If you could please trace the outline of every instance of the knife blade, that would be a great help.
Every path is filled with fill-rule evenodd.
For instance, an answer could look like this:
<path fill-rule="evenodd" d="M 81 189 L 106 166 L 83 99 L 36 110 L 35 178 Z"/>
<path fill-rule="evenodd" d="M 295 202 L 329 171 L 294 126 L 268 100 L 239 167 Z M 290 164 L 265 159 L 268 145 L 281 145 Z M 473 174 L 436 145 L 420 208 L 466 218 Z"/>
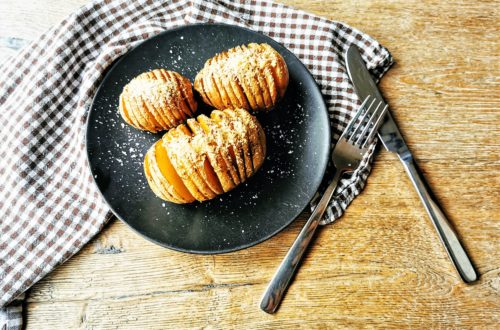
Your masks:
<path fill-rule="evenodd" d="M 384 146 L 388 151 L 396 154 L 401 161 L 417 192 L 449 256 L 458 273 L 464 282 L 468 283 L 478 280 L 477 274 L 457 235 L 440 207 L 421 173 L 418 168 L 407 145 L 402 136 L 397 125 L 389 111 L 387 111 L 384 123 L 380 126 L 378 135 Z M 381 94 L 375 82 L 371 76 L 360 54 L 358 49 L 355 45 L 351 45 L 346 52 L 345 59 L 348 74 L 354 86 L 354 89 L 360 100 L 364 100 L 369 95 L 382 102 L 385 107 L 386 103 Z"/>
<path fill-rule="evenodd" d="M 349 76 L 354 85 L 355 91 L 359 98 L 363 100 L 370 95 L 379 101 L 383 102 L 385 107 L 386 103 L 379 90 L 366 67 L 357 47 L 352 46 L 348 48 L 346 55 L 346 64 Z M 384 122 L 379 129 L 379 137 L 386 149 L 401 156 L 406 156 L 409 150 L 398 128 L 389 111 L 388 111 Z"/>

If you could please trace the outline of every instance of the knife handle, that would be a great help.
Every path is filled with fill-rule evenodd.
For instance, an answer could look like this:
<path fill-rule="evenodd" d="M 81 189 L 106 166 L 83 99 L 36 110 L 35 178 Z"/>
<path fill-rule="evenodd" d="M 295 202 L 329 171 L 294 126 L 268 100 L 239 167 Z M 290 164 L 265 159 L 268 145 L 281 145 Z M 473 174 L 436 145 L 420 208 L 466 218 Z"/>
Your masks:
<path fill-rule="evenodd" d="M 416 164 L 412 157 L 400 157 L 405 169 L 418 193 L 421 200 L 428 214 L 431 219 L 438 234 L 453 264 L 464 282 L 469 283 L 476 281 L 478 278 L 477 274 L 467 254 L 461 244 L 456 233 L 450 224 L 431 192 Z"/>

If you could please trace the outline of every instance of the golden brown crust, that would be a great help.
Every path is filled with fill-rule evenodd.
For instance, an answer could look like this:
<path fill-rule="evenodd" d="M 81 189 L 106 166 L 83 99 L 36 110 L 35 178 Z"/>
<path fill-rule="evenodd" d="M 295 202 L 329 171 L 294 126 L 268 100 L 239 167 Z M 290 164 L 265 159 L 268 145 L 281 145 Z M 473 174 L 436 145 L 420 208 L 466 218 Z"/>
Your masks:
<path fill-rule="evenodd" d="M 223 130 L 227 130 L 227 127 L 222 127 L 216 123 L 213 119 L 208 117 L 204 115 L 199 115 L 197 120 L 201 125 L 207 135 L 211 137 L 211 142 L 214 143 L 225 165 L 225 167 L 235 185 L 238 185 L 240 182 L 238 173 L 236 165 L 233 161 L 230 155 L 229 150 L 229 146 L 228 141 L 224 139 Z"/>
<path fill-rule="evenodd" d="M 238 136 L 238 139 L 241 143 L 243 158 L 245 165 L 245 172 L 247 178 L 251 176 L 254 171 L 250 144 L 249 141 L 249 134 L 248 130 L 240 130 L 236 129 L 235 132 Z M 238 114 L 233 110 L 229 109 L 224 111 L 225 115 L 233 119 L 238 117 Z M 238 122 L 235 122 L 234 125 L 238 125 Z"/>
<path fill-rule="evenodd" d="M 127 123 L 136 128 L 152 132 L 157 132 L 163 130 L 167 130 L 177 126 L 196 113 L 197 105 L 192 90 L 192 86 L 188 79 L 175 72 L 162 69 L 157 69 L 152 71 L 143 73 L 130 81 L 124 88 L 120 96 L 119 109 L 121 116 Z"/>
<path fill-rule="evenodd" d="M 163 144 L 166 150 L 169 158 L 177 174 L 182 180 L 184 184 L 194 198 L 199 201 L 203 201 L 207 199 L 205 195 L 200 191 L 192 179 L 192 169 L 189 165 L 187 158 L 188 156 L 183 152 L 179 152 L 174 148 L 172 147 L 174 143 L 178 143 L 180 141 L 184 141 L 183 145 L 187 144 L 187 139 L 181 138 L 180 135 L 176 134 L 176 130 L 172 129 L 165 134 L 162 138 Z"/>
<path fill-rule="evenodd" d="M 233 161 L 236 165 L 240 182 L 244 182 L 247 178 L 245 170 L 245 164 L 244 160 L 242 142 L 239 136 L 236 131 L 235 122 L 230 120 L 226 116 L 225 112 L 218 110 L 214 110 L 211 114 L 211 118 L 218 126 L 222 127 L 227 124 L 229 129 L 221 129 L 222 134 L 224 139 L 229 145 L 228 149 L 231 157 Z"/>
<path fill-rule="evenodd" d="M 220 109 L 234 109 L 241 108 L 256 111 L 270 111 L 284 95 L 288 85 L 289 77 L 287 66 L 280 54 L 267 44 L 251 43 L 247 45 L 238 46 L 216 55 L 205 63 L 204 67 L 196 76 L 194 86 L 201 96 L 204 102 Z"/>
<path fill-rule="evenodd" d="M 212 141 L 207 141 L 206 133 L 201 126 L 199 122 L 195 119 L 189 119 L 188 124 L 197 139 L 193 141 L 200 153 L 205 155 L 208 159 L 209 163 L 216 174 L 218 180 L 224 192 L 230 191 L 236 186 L 234 182 L 229 174 L 225 163 L 221 155 L 217 150 L 216 144 Z"/>
<path fill-rule="evenodd" d="M 203 161 L 198 160 L 199 155 L 195 151 L 190 143 L 186 143 L 184 153 L 184 165 L 187 172 L 190 178 L 199 190 L 207 199 L 211 199 L 217 196 L 211 189 L 201 173 L 204 165 Z M 183 124 L 174 129 L 170 131 L 174 133 L 173 137 L 183 135 L 182 138 L 186 138 L 190 139 L 192 135 L 188 128 Z"/>
<path fill-rule="evenodd" d="M 176 203 L 188 203 L 195 200 L 202 201 L 211 199 L 234 188 L 240 183 L 245 181 L 260 168 L 264 160 L 266 151 L 264 131 L 254 116 L 250 115 L 246 110 L 240 109 L 233 110 L 229 109 L 221 111 L 217 110 L 213 111 L 210 117 L 201 115 L 196 119 L 192 118 L 187 120 L 187 125 L 182 125 L 168 131 L 146 154 L 144 162 L 144 168 L 147 180 L 154 193 L 162 199 Z"/>

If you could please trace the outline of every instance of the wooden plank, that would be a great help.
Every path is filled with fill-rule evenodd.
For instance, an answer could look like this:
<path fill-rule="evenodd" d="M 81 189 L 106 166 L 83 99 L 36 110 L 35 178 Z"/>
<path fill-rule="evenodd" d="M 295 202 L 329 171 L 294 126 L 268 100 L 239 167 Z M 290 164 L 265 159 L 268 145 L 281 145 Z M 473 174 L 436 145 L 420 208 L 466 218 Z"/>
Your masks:
<path fill-rule="evenodd" d="M 19 47 L 30 42 L 38 37 L 52 26 L 60 22 L 69 14 L 87 3 L 87 0 L 66 0 L 68 1 L 56 0 L 47 1 L 41 0 L 29 0 L 29 7 L 24 1 L 4 0 L 0 2 L 0 35 L 0 63 L 10 57 L 15 55 Z M 9 41 L 14 38 L 20 42 L 13 44 Z"/>
<path fill-rule="evenodd" d="M 356 200 L 345 216 L 334 225 L 322 229 L 301 268 L 278 315 L 270 319 L 258 310 L 258 301 L 268 280 L 303 224 L 304 217 L 275 238 L 255 247 L 227 255 L 211 256 L 186 255 L 160 248 L 140 238 L 119 222 L 114 222 L 78 255 L 31 290 L 28 307 L 36 306 L 38 312 L 30 312 L 28 321 L 38 325 L 48 316 L 67 310 L 75 318 L 82 306 L 86 306 L 85 326 L 106 327 L 116 325 L 124 327 L 160 327 L 167 324 L 172 328 L 181 327 L 186 320 L 182 310 L 189 307 L 192 327 L 206 326 L 211 317 L 216 317 L 220 326 L 235 326 L 234 321 L 249 322 L 256 328 L 282 325 L 292 327 L 300 319 L 312 327 L 380 325 L 390 320 L 396 325 L 431 327 L 445 326 L 468 327 L 480 314 L 484 325 L 494 325 L 500 308 L 498 286 L 500 252 L 492 247 L 500 238 L 497 228 L 498 219 L 485 219 L 488 214 L 500 214 L 499 206 L 492 197 L 498 194 L 498 184 L 482 188 L 481 196 L 491 196 L 481 201 L 485 208 L 476 211 L 468 198 L 456 205 L 460 191 L 448 191 L 443 203 L 453 216 L 453 220 L 483 279 L 475 286 L 466 286 L 459 280 L 402 170 L 392 164 L 384 151 L 377 161 L 366 189 Z M 500 166 L 496 165 L 486 165 L 473 174 L 477 180 L 488 180 Z M 454 164 L 460 171 L 450 179 L 453 185 L 463 181 L 463 171 L 470 163 Z M 438 172 L 434 180 L 443 182 L 443 176 Z M 160 314 L 154 306 L 167 306 Z M 474 222 L 467 221 L 472 215 L 478 219 Z"/>
<path fill-rule="evenodd" d="M 27 326 L 34 329 L 103 328 L 240 328 L 340 328 L 382 327 L 387 328 L 496 328 L 500 322 L 500 158 L 499 154 L 500 128 L 499 100 L 500 84 L 498 1 L 444 2 L 433 0 L 400 2 L 376 0 L 346 2 L 289 0 L 281 2 L 333 19 L 345 22 L 370 34 L 390 49 L 397 62 L 380 83 L 402 130 L 424 173 L 461 237 L 481 276 L 480 281 L 472 286 L 461 283 L 400 164 L 387 152 L 380 150 L 366 188 L 337 223 L 321 229 L 277 315 L 271 316 L 259 311 L 258 302 L 265 286 L 307 217 L 307 213 L 274 238 L 252 248 L 226 255 L 204 256 L 183 254 L 161 248 L 141 238 L 119 221 L 113 221 L 77 255 L 32 288 L 29 293 L 27 308 Z M 10 0 L 0 2 L 0 61 L 15 52 L 11 40 L 31 40 L 86 2 L 82 0 L 33 0 L 29 6 Z"/>
<path fill-rule="evenodd" d="M 259 299 L 253 292 L 264 290 L 264 285 L 223 287 L 206 290 L 198 290 L 179 292 L 159 292 L 146 296 L 128 296 L 117 299 L 90 300 L 85 302 L 69 302 L 56 308 L 55 304 L 28 304 L 28 308 L 32 308 L 37 312 L 33 315 L 48 315 L 42 320 L 28 319 L 28 323 L 43 321 L 46 328 L 98 328 L 157 329 L 202 328 L 217 329 L 250 327 L 254 329 L 284 328 L 289 329 L 300 327 L 318 329 L 342 327 L 359 328 L 373 327 L 394 328 L 408 327 L 421 328 L 469 328 L 477 325 L 476 320 L 481 317 L 483 326 L 492 328 L 499 323 L 485 310 L 495 306 L 493 299 L 483 299 L 480 307 L 473 293 L 462 285 L 456 285 L 450 290 L 446 287 L 447 279 L 440 276 L 438 272 L 422 278 L 416 270 L 393 269 L 388 273 L 379 272 L 376 266 L 371 270 L 374 275 L 364 273 L 350 274 L 346 277 L 333 275 L 314 282 L 301 276 L 299 283 L 292 286 L 279 313 L 273 316 L 254 311 Z M 385 285 L 389 282 L 399 286 L 399 290 L 388 290 Z M 415 283 L 421 283 L 416 289 L 406 287 Z"/>

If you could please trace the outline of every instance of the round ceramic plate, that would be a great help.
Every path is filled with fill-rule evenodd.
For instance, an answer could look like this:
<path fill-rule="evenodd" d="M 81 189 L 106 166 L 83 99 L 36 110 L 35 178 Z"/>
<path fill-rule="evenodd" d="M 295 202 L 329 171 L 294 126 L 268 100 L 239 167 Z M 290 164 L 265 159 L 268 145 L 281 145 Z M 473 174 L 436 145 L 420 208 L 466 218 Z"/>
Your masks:
<path fill-rule="evenodd" d="M 111 67 L 96 93 L 87 122 L 87 149 L 89 165 L 98 188 L 116 216 L 146 238 L 165 247 L 185 252 L 211 254 L 234 251 L 254 245 L 271 237 L 286 227 L 305 209 L 321 182 L 328 160 L 330 140 L 330 130 L 326 107 L 316 82 L 301 62 L 287 49 L 268 37 L 244 28 L 220 24 L 203 24 L 187 26 L 167 31 L 142 43 L 127 53 Z M 249 42 L 268 43 L 282 55 L 287 64 L 290 76 L 290 82 L 284 98 L 274 110 L 256 115 L 265 130 L 267 138 L 267 157 L 261 169 L 245 183 L 228 193 L 208 202 L 178 205 L 160 200 L 150 189 L 143 172 L 143 158 L 148 148 L 162 136 L 137 130 L 125 123 L 118 112 L 118 99 L 123 87 L 138 74 L 160 67 L 179 72 L 192 81 L 207 59 L 224 50 Z M 201 113 L 209 113 L 210 109 L 198 98 Z"/>

